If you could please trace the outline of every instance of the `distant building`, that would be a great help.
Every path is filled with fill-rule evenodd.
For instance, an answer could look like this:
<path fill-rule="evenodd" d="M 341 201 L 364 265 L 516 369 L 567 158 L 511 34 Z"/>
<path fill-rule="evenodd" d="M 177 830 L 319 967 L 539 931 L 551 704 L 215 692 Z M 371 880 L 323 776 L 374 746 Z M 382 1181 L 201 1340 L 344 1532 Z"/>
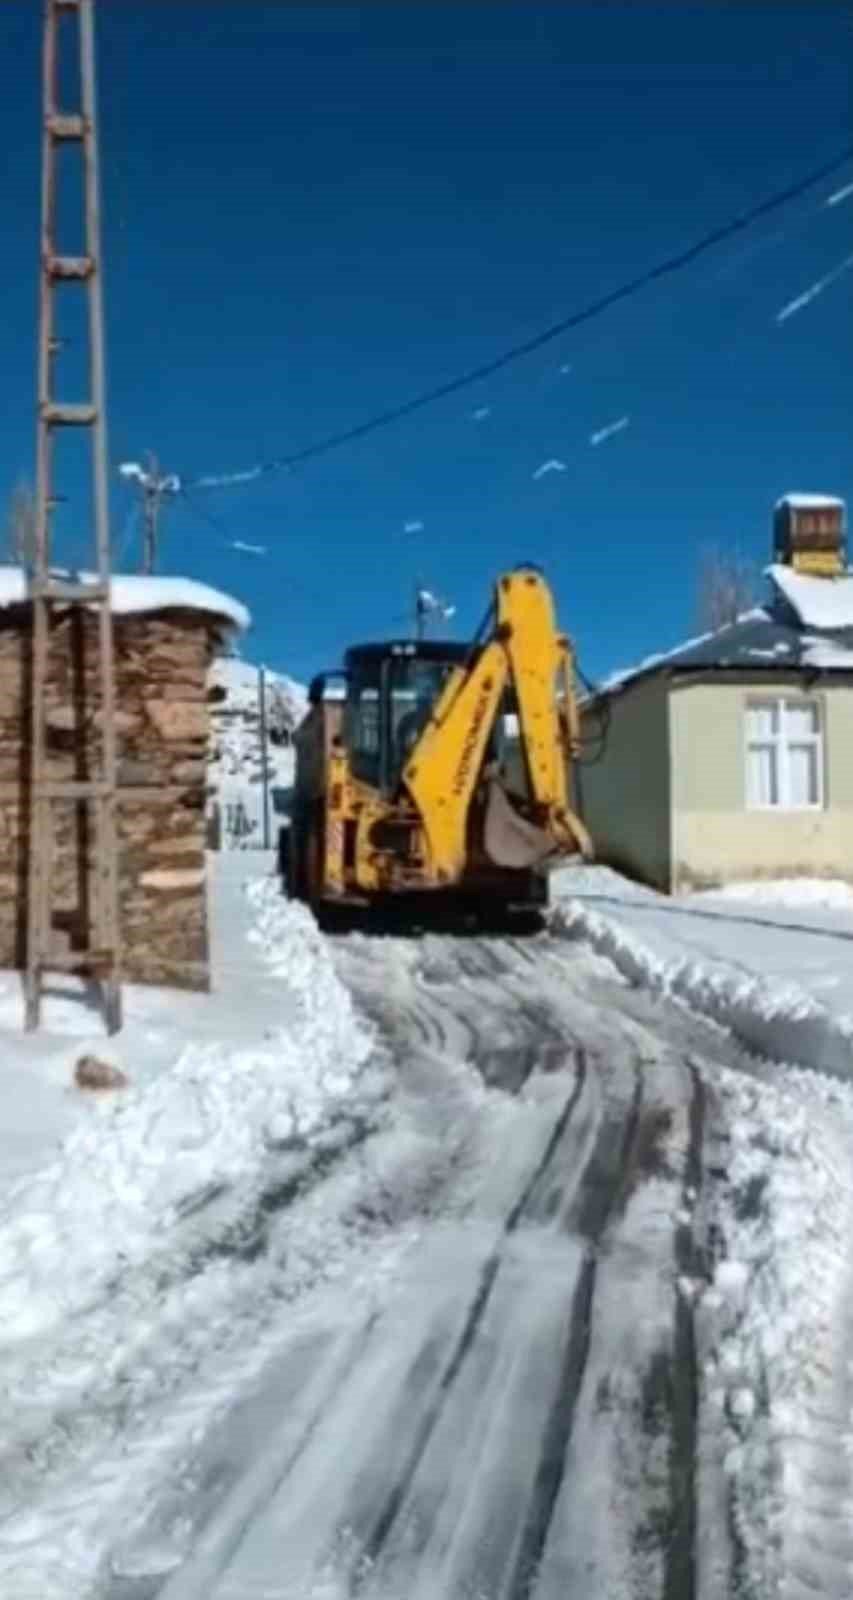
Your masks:
<path fill-rule="evenodd" d="M 264 806 L 266 797 L 269 812 L 268 829 L 271 846 L 275 844 L 281 824 L 289 819 L 293 782 L 294 764 L 293 735 L 307 709 L 307 695 L 302 686 L 281 674 L 269 671 L 262 675 L 259 668 L 233 655 L 216 658 L 210 670 L 208 689 L 211 729 L 208 755 L 207 840 L 210 849 L 260 849 L 265 841 Z M 261 705 L 262 683 L 267 737 L 265 783 Z"/>
<path fill-rule="evenodd" d="M 776 504 L 773 523 L 774 563 L 768 570 L 770 598 L 734 623 L 611 677 L 582 707 L 585 732 L 603 736 L 602 757 L 579 772 L 580 806 L 601 860 L 667 892 L 719 885 L 730 880 L 798 875 L 853 878 L 853 574 L 846 567 L 845 503 L 829 496 L 789 494 Z"/>

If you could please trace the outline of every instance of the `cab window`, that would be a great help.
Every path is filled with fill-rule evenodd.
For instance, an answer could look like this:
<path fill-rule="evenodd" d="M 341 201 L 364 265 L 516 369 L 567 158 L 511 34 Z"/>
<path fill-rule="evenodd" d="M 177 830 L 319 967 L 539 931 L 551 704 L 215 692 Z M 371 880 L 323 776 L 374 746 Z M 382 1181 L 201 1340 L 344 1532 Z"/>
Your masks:
<path fill-rule="evenodd" d="M 347 732 L 346 741 L 350 754 L 350 766 L 353 777 L 374 787 L 379 787 L 381 772 L 381 723 L 380 668 L 378 662 L 360 665 L 351 673 L 347 703 Z"/>

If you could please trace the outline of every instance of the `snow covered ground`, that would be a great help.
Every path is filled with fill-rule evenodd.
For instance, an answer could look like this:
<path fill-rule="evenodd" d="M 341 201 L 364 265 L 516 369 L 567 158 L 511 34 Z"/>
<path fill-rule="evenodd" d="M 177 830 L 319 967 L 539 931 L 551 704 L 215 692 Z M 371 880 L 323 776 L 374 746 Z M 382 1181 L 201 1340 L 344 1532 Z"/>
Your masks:
<path fill-rule="evenodd" d="M 557 874 L 555 930 L 608 957 L 629 982 L 651 997 L 671 998 L 729 1031 L 757 1056 L 752 1073 L 719 1066 L 707 1078 L 717 1109 L 718 1150 L 707 1157 L 715 1175 L 706 1195 L 708 1228 L 719 1241 L 719 1258 L 706 1286 L 686 1278 L 682 1287 L 695 1306 L 697 1350 L 707 1388 L 705 1459 L 722 1461 L 736 1553 L 735 1574 L 745 1594 L 797 1600 L 848 1600 L 853 1593 L 853 1497 L 850 1470 L 853 1430 L 853 891 L 846 883 L 817 880 L 732 884 L 724 890 L 668 900 L 601 867 Z"/>
<path fill-rule="evenodd" d="M 708 1287 L 687 1279 L 682 1290 L 694 1301 L 697 1352 L 705 1400 L 704 1460 L 720 1462 L 728 1488 L 727 1505 L 734 1548 L 735 1593 L 788 1600 L 845 1600 L 853 1593 L 853 1265 L 853 1097 L 848 1086 L 807 1072 L 776 1073 L 760 1082 L 723 1068 L 713 1074 L 719 1143 L 708 1147 L 707 1223 L 719 1246 Z"/>
<path fill-rule="evenodd" d="M 304 1176 L 359 1140 L 380 1119 L 388 1085 L 381 1058 L 334 972 L 327 949 L 307 911 L 283 901 L 265 859 L 254 855 L 251 866 L 268 870 L 247 888 L 232 857 L 217 860 L 213 963 L 219 990 L 212 997 L 133 988 L 126 991 L 127 1024 L 116 1045 L 104 1040 L 87 1000 L 70 986 L 49 996 L 44 1034 L 22 1037 L 20 980 L 4 974 L 0 991 L 0 1088 L 7 1109 L 0 1146 L 0 1346 L 3 1422 L 0 1464 L 0 1592 L 22 1600 L 86 1593 L 99 1553 L 96 1530 L 107 1500 L 121 1500 L 128 1476 L 144 1481 L 116 1447 L 119 1415 L 148 1417 L 135 1448 L 154 1457 L 212 1405 L 217 1385 L 196 1387 L 193 1417 L 168 1414 L 189 1369 L 205 1370 L 236 1343 L 257 1339 L 282 1298 L 330 1268 L 310 1231 L 288 1255 L 287 1268 L 253 1270 L 240 1253 L 262 1225 L 270 1193 L 298 1187 Z M 88 1049 L 124 1068 L 130 1088 L 98 1097 L 73 1088 L 73 1063 Z"/>
<path fill-rule="evenodd" d="M 769 1056 L 853 1079 L 853 891 L 845 883 L 807 880 L 731 885 L 726 890 L 671 899 L 633 883 L 604 867 L 566 869 L 555 874 L 556 926 L 608 956 L 628 979 L 679 999 L 710 1019 L 734 1030 L 745 1045 Z"/>
<path fill-rule="evenodd" d="M 44 1034 L 23 1036 L 18 978 L 0 976 L 0 1073 L 7 1112 L 0 1141 L 0 1594 L 14 1600 L 284 1600 L 522 1600 L 647 1600 L 848 1600 L 853 1591 L 853 988 L 853 908 L 844 885 L 791 884 L 669 902 L 598 867 L 559 875 L 553 929 L 532 939 L 321 937 L 307 912 L 284 901 L 261 852 L 214 858 L 214 995 L 129 989 L 125 1033 L 107 1046 L 86 996 L 63 984 L 48 999 Z M 73 1088 L 73 1063 L 88 1050 L 122 1066 L 130 1088 L 96 1098 Z"/>

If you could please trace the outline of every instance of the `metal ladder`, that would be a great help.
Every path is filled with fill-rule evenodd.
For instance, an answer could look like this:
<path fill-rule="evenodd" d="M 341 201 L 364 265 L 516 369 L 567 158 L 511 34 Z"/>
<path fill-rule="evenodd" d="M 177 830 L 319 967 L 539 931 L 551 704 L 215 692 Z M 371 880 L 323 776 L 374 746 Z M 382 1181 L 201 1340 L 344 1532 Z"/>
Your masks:
<path fill-rule="evenodd" d="M 30 1030 L 39 1026 L 44 976 L 50 972 L 79 972 L 101 980 L 107 1031 L 119 1030 L 122 1016 L 117 824 L 115 688 L 112 617 L 110 601 L 110 554 L 105 401 L 93 0 L 46 0 L 43 45 L 42 211 L 35 544 L 29 590 L 32 603 L 32 699 L 25 1027 Z M 99 745 L 99 774 L 75 781 L 52 781 L 47 772 L 47 686 L 51 629 L 59 608 L 79 615 L 84 649 L 87 645 L 85 618 L 96 618 Z M 50 564 L 54 430 L 69 427 L 90 429 L 96 555 L 94 579 L 78 581 L 56 575 Z M 56 802 L 73 804 L 80 826 L 78 838 L 91 898 L 85 950 L 58 951 L 54 940 L 53 879 Z M 60 283 L 78 283 L 87 295 L 90 399 L 82 404 L 65 404 L 54 395 L 54 358 L 61 344 L 56 337 L 55 294 Z M 85 252 L 82 256 L 63 255 L 56 246 L 57 153 L 63 144 L 80 146 L 84 174 Z M 75 29 L 80 67 L 81 105 L 78 111 L 61 110 L 57 105 L 60 32 L 64 18 Z M 85 728 L 82 722 L 73 732 L 84 749 Z"/>

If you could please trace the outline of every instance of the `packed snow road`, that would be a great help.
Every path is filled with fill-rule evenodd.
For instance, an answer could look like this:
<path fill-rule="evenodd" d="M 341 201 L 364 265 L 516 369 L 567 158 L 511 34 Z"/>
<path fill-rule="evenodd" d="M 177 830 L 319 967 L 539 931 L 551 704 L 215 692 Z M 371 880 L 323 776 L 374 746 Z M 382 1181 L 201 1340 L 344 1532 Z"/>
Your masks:
<path fill-rule="evenodd" d="M 405 1162 L 360 1205 L 383 1227 L 374 1246 L 381 1257 L 398 1234 L 391 1280 L 315 1314 L 276 1355 L 274 1380 L 266 1379 L 265 1424 L 257 1452 L 235 1470 L 227 1426 L 204 1451 L 206 1479 L 231 1476 L 231 1489 L 208 1506 L 188 1558 L 165 1583 L 126 1569 L 109 1587 L 110 1600 L 308 1600 L 356 1596 L 371 1600 L 584 1600 L 593 1594 L 688 1600 L 702 1592 L 697 1535 L 697 1402 L 691 1312 L 677 1280 L 698 1266 L 691 1217 L 699 1195 L 705 1094 L 680 1042 L 666 1047 L 645 1022 L 614 1003 L 626 995 L 595 959 L 552 940 L 375 940 L 353 937 L 336 946 L 339 971 L 394 1053 L 409 1141 Z M 705 1594 L 716 1593 L 730 1558 L 724 1524 L 704 1549 Z"/>
<path fill-rule="evenodd" d="M 52 1161 L 19 1183 L 0 1210 L 0 1347 L 4 1416 L 0 1450 L 0 1594 L 18 1600 L 598 1600 L 848 1600 L 853 1590 L 851 1449 L 853 1318 L 853 1105 L 847 1084 L 747 1056 L 731 1034 L 621 976 L 570 921 L 536 937 L 321 938 L 311 918 L 247 863 L 216 873 L 219 989 L 214 998 L 132 995 L 140 1017 L 124 1060 L 138 1081 L 122 1100 L 85 1108 Z"/>

